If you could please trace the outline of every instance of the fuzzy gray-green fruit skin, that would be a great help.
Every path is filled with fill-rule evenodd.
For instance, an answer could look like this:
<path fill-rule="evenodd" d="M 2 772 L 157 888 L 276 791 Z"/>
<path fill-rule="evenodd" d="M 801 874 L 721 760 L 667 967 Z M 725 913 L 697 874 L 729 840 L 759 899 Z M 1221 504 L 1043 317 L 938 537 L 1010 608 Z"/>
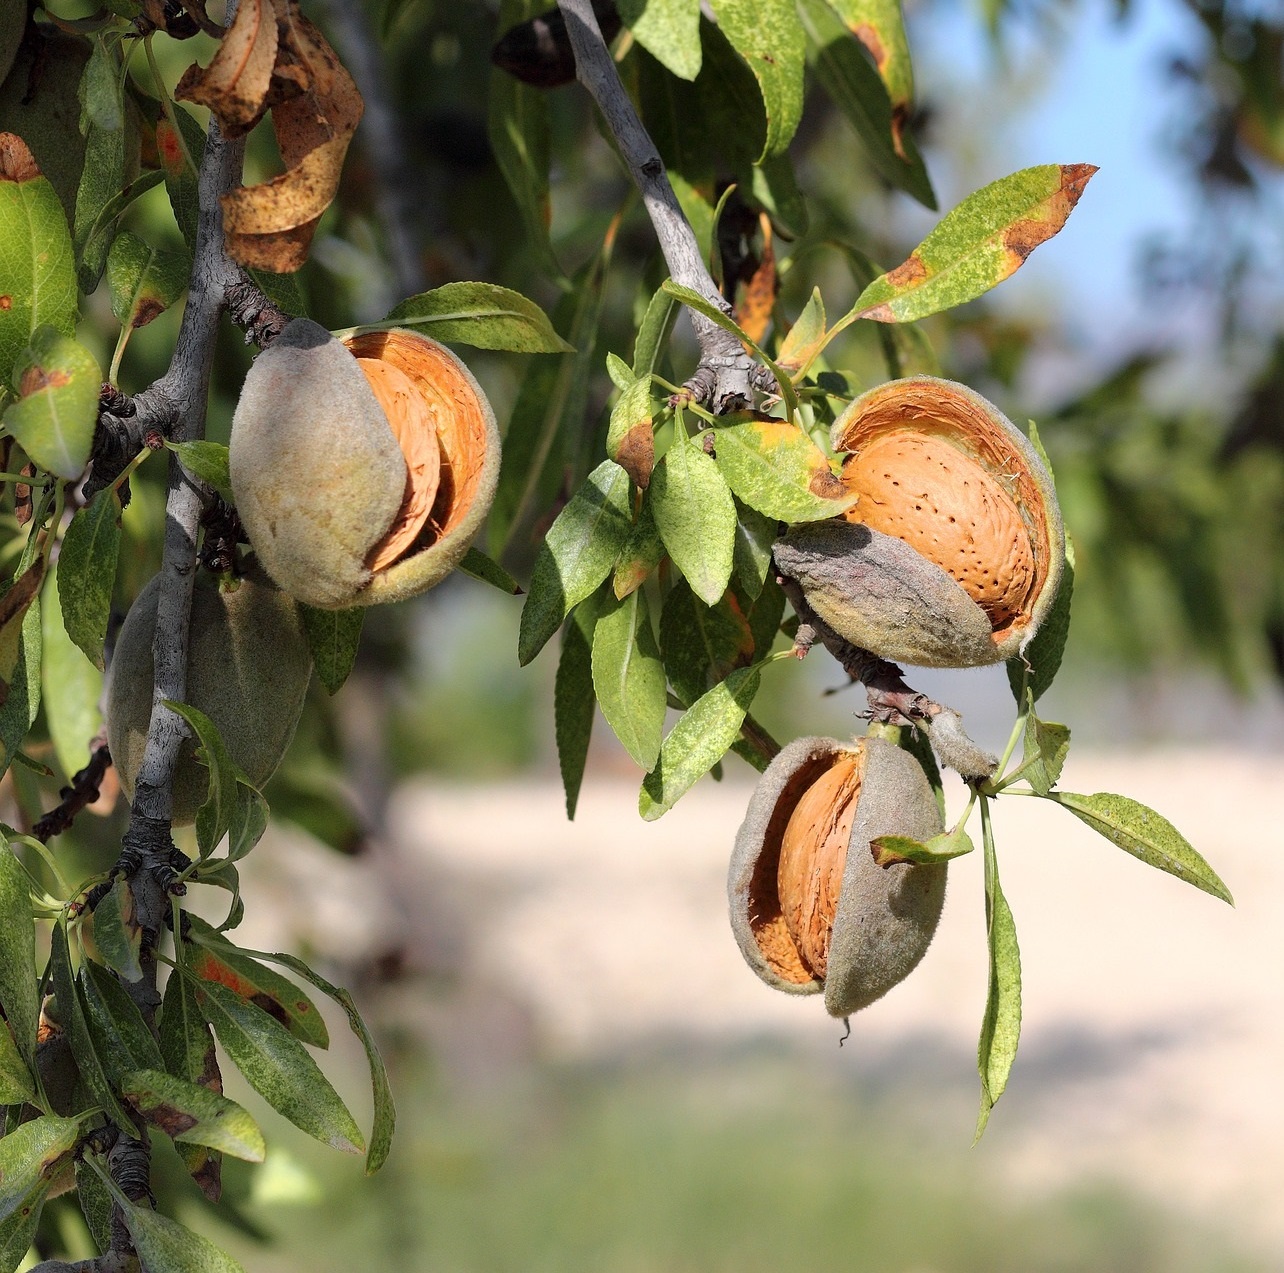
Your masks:
<path fill-rule="evenodd" d="M 218 728 L 232 758 L 256 786 L 270 779 L 290 742 L 302 710 L 311 671 L 311 657 L 295 603 L 256 571 L 242 579 L 236 591 L 221 593 L 213 577 L 202 571 L 193 592 L 185 701 L 208 716 Z M 106 701 L 107 742 L 126 796 L 132 799 L 147 737 L 154 685 L 153 644 L 160 584 L 159 574 L 143 588 L 127 615 L 118 638 L 109 670 Z M 182 746 L 173 779 L 173 824 L 190 825 L 208 792 L 209 769 L 194 758 L 196 744 L 190 738 Z"/>
<path fill-rule="evenodd" d="M 773 554 L 779 572 L 797 581 L 814 612 L 842 638 L 885 659 L 932 667 L 964 667 L 991 664 L 1005 657 L 993 639 L 992 624 L 983 610 L 944 570 L 903 541 L 852 521 L 826 521 L 792 526 L 774 545 Z"/>
<path fill-rule="evenodd" d="M 234 416 L 229 453 L 230 476 L 237 510 L 248 537 L 268 575 L 292 597 L 316 607 L 333 608 L 357 604 L 373 578 L 365 560 L 387 532 L 401 506 L 407 480 L 406 460 L 371 387 L 353 355 L 325 329 L 306 318 L 293 319 L 249 369 Z"/>
<path fill-rule="evenodd" d="M 874 837 L 892 834 L 927 840 L 944 830 L 934 793 L 920 765 L 908 752 L 879 738 L 867 738 L 848 745 L 831 738 L 808 737 L 796 740 L 781 751 L 759 780 L 736 840 L 727 880 L 732 930 L 746 962 L 761 979 L 774 988 L 793 994 L 823 993 L 828 1013 L 842 1018 L 874 1002 L 903 980 L 922 959 L 936 930 L 944 899 L 947 864 L 876 866 L 869 845 Z M 766 959 L 754 933 L 751 888 L 759 856 L 770 850 L 767 837 L 782 835 L 789 810 L 777 810 L 795 775 L 806 766 L 822 764 L 825 757 L 862 748 L 865 753 L 861 790 L 852 827 L 831 938 L 826 979 L 800 983 L 779 976 Z"/>

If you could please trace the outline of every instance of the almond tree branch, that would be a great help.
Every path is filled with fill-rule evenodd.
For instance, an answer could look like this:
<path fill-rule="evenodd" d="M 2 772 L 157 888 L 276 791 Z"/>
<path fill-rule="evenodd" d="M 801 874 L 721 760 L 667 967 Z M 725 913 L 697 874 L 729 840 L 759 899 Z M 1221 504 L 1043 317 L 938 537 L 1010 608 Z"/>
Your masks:
<path fill-rule="evenodd" d="M 590 0 L 558 0 L 576 59 L 577 76 L 597 104 L 640 192 L 673 281 L 696 291 L 729 315 L 732 307 L 718 290 L 706 266 L 694 234 L 676 198 L 660 156 L 626 92 L 604 39 Z M 736 337 L 694 311 L 690 316 L 701 350 L 700 364 L 686 387 L 700 401 L 721 414 L 751 403 L 753 389 L 774 389 L 772 377 L 751 360 Z"/>

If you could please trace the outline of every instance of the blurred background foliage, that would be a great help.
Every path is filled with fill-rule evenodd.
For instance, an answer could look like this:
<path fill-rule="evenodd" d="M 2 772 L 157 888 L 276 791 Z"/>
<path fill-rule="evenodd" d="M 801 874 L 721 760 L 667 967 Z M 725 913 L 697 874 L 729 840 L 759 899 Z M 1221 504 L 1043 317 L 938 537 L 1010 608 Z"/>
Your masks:
<path fill-rule="evenodd" d="M 978 100 L 998 119 L 1028 116 L 1076 28 L 1093 25 L 1095 54 L 1143 29 L 1159 33 L 1143 55 L 1162 91 L 1140 139 L 1178 196 L 1156 232 L 1147 217 L 1160 197 L 1105 169 L 1059 240 L 1056 269 L 928 322 L 901 351 L 905 370 L 935 369 L 973 385 L 1019 420 L 1035 414 L 1055 468 L 1077 559 L 1075 619 L 1059 700 L 1122 701 L 1095 734 L 1090 712 L 1071 713 L 1080 736 L 1139 733 L 1128 706 L 1175 677 L 1194 675 L 1203 691 L 1275 703 L 1284 674 L 1284 133 L 1284 21 L 1277 7 L 1246 0 L 913 0 L 905 6 L 912 48 L 931 51 L 919 64 L 916 132 L 944 210 L 989 178 L 1012 169 L 1004 126 L 957 135 Z M 339 1269 L 373 1256 L 394 1267 L 442 1270 L 765 1270 L 797 1265 L 850 1269 L 1174 1270 L 1259 1268 L 1223 1234 L 1206 1234 L 1105 1187 L 1055 1195 L 1033 1210 L 995 1208 L 983 1173 L 881 1099 L 878 1085 L 833 1076 L 803 1099 L 780 1057 L 739 1058 L 732 1067 L 742 1105 L 725 1098 L 729 1058 L 638 1058 L 612 1071 L 499 1062 L 502 1080 L 477 1093 L 460 1076 L 486 1048 L 479 1040 L 462 1066 L 440 1057 L 441 1025 L 407 1028 L 406 985 L 433 999 L 467 979 L 451 957 L 385 952 L 342 973 L 383 1029 L 405 1118 L 398 1150 L 380 1180 L 361 1184 L 288 1134 L 255 1187 L 211 1223 L 252 1269 Z M 573 318 L 564 280 L 593 268 L 609 226 L 620 218 L 604 280 L 596 345 L 562 431 L 581 443 L 552 457 L 536 500 L 511 534 L 503 562 L 521 580 L 558 505 L 600 453 L 609 392 L 604 354 L 630 355 L 638 313 L 660 278 L 650 227 L 578 87 L 549 90 L 553 275 L 496 162 L 488 122 L 499 5 L 438 0 L 331 0 L 310 8 L 356 73 L 370 105 L 387 107 L 399 144 L 364 124 L 300 281 L 311 316 L 332 328 L 379 318 L 402 296 L 457 279 L 490 279 L 538 299 L 567 333 Z M 334 702 L 314 687 L 296 746 L 267 793 L 274 812 L 345 854 L 367 848 L 395 782 L 427 769 L 477 781 L 554 764 L 551 657 L 520 674 L 514 656 L 519 602 L 458 577 L 413 604 L 369 611 L 357 673 Z M 862 256 L 884 268 L 902 260 L 933 220 L 882 181 L 835 105 L 813 94 L 792 152 L 810 223 L 777 221 L 773 242 L 783 277 L 777 312 L 791 322 L 817 283 L 833 316 L 845 311 L 867 276 Z M 850 724 L 854 701 L 818 697 L 841 677 L 814 659 L 793 677 L 770 679 L 754 711 L 780 737 Z M 163 465 L 150 463 L 134 479 L 117 593 L 120 613 L 160 562 Z M 551 360 L 468 352 L 502 422 L 522 397 L 548 393 Z M 150 384 L 167 366 L 180 315 L 173 309 L 133 336 L 120 375 L 126 393 Z M 1084 211 L 1114 182 L 1135 229 L 1128 261 L 1098 264 Z M 209 436 L 224 441 L 249 353 L 229 325 L 219 345 Z M 58 851 L 89 873 L 110 862 L 122 827 L 116 819 L 83 819 Z M 886 378 L 882 341 L 866 324 L 851 328 L 831 354 L 858 386 Z M 28 826 L 60 783 L 15 765 L 6 781 L 7 820 Z M 162 186 L 141 198 L 123 222 L 160 247 L 180 243 Z M 723 219 L 723 272 L 763 247 L 753 212 Z M 81 334 L 106 366 L 117 331 L 102 287 L 87 303 Z M 78 1253 L 75 1208 L 51 1204 L 42 1223 L 45 1245 Z M 212 50 L 201 38 L 156 44 L 166 82 Z M 1080 337 L 1122 299 L 1142 321 L 1106 343 Z M 268 131 L 252 134 L 246 171 L 266 176 L 277 163 Z M 735 137 L 708 159 L 715 179 L 735 177 Z M 966 66 L 941 48 L 962 31 L 982 55 Z M 630 83 L 646 84 L 648 55 L 634 47 L 621 66 Z M 667 375 L 680 382 L 696 358 L 680 334 Z M 1085 153 L 1040 153 L 1038 162 L 1099 162 L 1087 136 Z M 967 710 L 995 688 L 938 693 Z M 154 90 L 141 56 L 131 66 L 140 101 Z M 88 3 L 53 6 L 65 18 L 91 11 Z M 1097 285 L 1101 310 L 1074 308 Z M 1082 85 L 1109 98 L 1119 84 Z"/>

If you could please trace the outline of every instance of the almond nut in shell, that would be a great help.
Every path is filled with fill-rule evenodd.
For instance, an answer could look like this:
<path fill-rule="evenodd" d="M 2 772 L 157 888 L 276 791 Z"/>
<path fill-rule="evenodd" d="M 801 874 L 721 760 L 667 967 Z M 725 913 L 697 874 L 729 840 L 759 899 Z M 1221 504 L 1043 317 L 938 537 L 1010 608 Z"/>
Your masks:
<path fill-rule="evenodd" d="M 251 366 L 233 420 L 229 459 L 232 489 L 242 524 L 261 564 L 273 580 L 296 599 L 316 607 L 334 609 L 404 599 L 438 583 L 459 562 L 490 507 L 499 472 L 500 438 L 489 402 L 463 363 L 449 349 L 419 334 L 403 330 L 362 333 L 341 342 L 311 320 L 295 318 Z"/>
<path fill-rule="evenodd" d="M 869 842 L 888 833 L 927 841 L 944 829 L 935 795 L 917 759 L 893 743 L 875 737 L 849 743 L 815 737 L 800 739 L 783 748 L 760 778 L 737 837 L 727 880 L 732 927 L 745 960 L 766 984 L 793 994 L 823 993 L 828 1013 L 842 1018 L 872 1003 L 905 978 L 920 962 L 935 932 L 944 899 L 946 864 L 877 866 Z"/>
<path fill-rule="evenodd" d="M 1059 588 L 1065 552 L 1063 527 L 1051 477 L 1031 443 L 988 401 L 964 385 L 920 375 L 884 384 L 854 400 L 836 421 L 831 434 L 835 451 L 846 452 L 841 479 L 859 498 L 843 519 L 790 528 L 776 546 L 777 569 L 797 581 L 814 612 L 843 638 L 886 659 L 925 666 L 958 667 L 991 664 L 1016 655 L 1034 635 Z"/>
<path fill-rule="evenodd" d="M 261 786 L 273 774 L 292 738 L 301 713 L 311 672 L 311 657 L 295 603 L 256 570 L 242 579 L 234 591 L 221 591 L 214 576 L 199 572 L 192 599 L 185 701 L 208 716 L 217 727 L 229 753 L 254 785 Z M 154 677 L 153 646 L 161 576 L 157 575 L 143 588 L 123 621 L 109 669 L 105 709 L 109 749 L 125 794 L 131 800 L 142 761 L 152 709 Z M 195 758 L 195 742 L 190 738 L 182 744 L 173 778 L 173 824 L 190 825 L 208 792 L 209 770 Z"/>

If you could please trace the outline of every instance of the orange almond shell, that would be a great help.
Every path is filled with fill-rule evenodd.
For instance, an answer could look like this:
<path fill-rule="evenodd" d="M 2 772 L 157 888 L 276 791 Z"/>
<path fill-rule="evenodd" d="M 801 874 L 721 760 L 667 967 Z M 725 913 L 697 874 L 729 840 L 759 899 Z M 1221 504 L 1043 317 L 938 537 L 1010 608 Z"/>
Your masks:
<path fill-rule="evenodd" d="M 456 567 L 490 508 L 499 474 L 501 438 L 487 397 L 462 361 L 451 350 L 416 332 L 397 330 L 357 334 L 343 342 L 365 374 L 390 421 L 408 465 L 406 497 L 388 532 L 370 553 L 371 582 L 353 604 L 372 604 L 399 600 L 425 591 Z M 426 512 L 414 502 L 431 484 L 433 496 Z M 381 364 L 383 378 L 372 377 L 367 364 Z M 394 399 L 396 422 L 380 396 Z"/>
<path fill-rule="evenodd" d="M 994 661 L 1015 654 L 1034 634 L 1057 593 L 1064 561 L 1064 532 L 1051 477 L 1032 444 L 993 404 L 966 386 L 934 377 L 920 376 L 884 383 L 854 400 L 833 425 L 831 440 L 836 451 L 851 452 L 843 465 L 843 479 L 860 497 L 846 517 L 876 533 L 900 539 L 942 570 L 983 610 L 990 627 Z"/>
<path fill-rule="evenodd" d="M 785 747 L 759 779 L 736 840 L 727 879 L 732 930 L 746 962 L 766 984 L 791 994 L 823 993 L 827 1010 L 833 1016 L 845 1016 L 875 1001 L 906 977 L 925 954 L 940 916 L 946 879 L 945 865 L 877 867 L 868 844 L 878 835 L 899 834 L 926 841 L 944 829 L 935 796 L 918 762 L 906 751 L 881 739 L 869 738 L 850 743 L 824 738 L 801 738 Z M 814 967 L 790 930 L 789 899 L 781 905 L 781 852 L 791 820 L 806 804 L 807 794 L 840 762 L 859 772 L 859 797 L 855 800 L 822 972 Z"/>

